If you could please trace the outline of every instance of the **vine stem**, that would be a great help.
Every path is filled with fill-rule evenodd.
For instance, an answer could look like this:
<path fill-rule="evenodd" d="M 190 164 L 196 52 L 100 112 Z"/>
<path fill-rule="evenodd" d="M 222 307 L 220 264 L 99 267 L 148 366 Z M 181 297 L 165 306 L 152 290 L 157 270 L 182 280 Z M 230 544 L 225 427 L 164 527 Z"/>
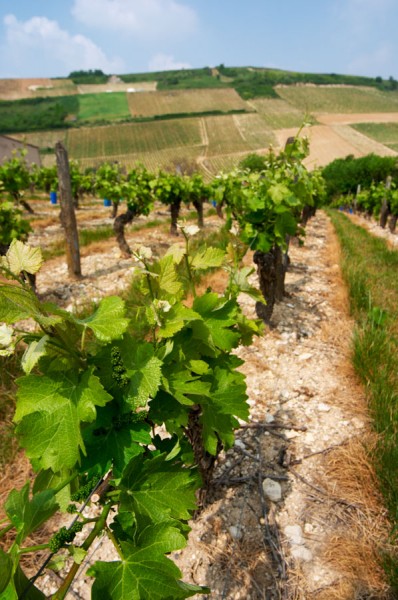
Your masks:
<path fill-rule="evenodd" d="M 112 505 L 110 504 L 105 505 L 99 518 L 93 529 L 82 545 L 81 548 L 86 551 L 88 550 L 94 541 L 106 527 L 106 521 Z M 62 585 L 56 593 L 52 596 L 52 600 L 64 600 L 80 566 L 80 564 L 74 562 L 71 567 Z"/>
<path fill-rule="evenodd" d="M 48 543 L 44 543 L 44 544 L 37 545 L 24 548 L 21 548 L 18 552 L 18 554 L 21 554 L 33 552 L 37 552 L 49 548 L 49 544 Z"/>
<path fill-rule="evenodd" d="M 0 538 L 2 537 L 9 531 L 13 528 L 14 528 L 14 525 L 12 523 L 10 524 L 1 530 L 0 531 Z"/>

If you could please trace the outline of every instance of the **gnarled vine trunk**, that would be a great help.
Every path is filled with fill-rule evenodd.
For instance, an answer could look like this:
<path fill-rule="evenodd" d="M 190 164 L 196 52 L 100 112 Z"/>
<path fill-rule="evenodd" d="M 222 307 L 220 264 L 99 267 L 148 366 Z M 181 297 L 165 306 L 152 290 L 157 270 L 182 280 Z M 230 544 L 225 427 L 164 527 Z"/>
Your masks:
<path fill-rule="evenodd" d="M 391 232 L 392 233 L 396 232 L 395 231 L 398 218 L 398 215 L 391 215 L 389 221 L 388 225 Z"/>
<path fill-rule="evenodd" d="M 125 226 L 132 222 L 136 215 L 136 211 L 129 209 L 125 212 L 116 217 L 114 222 L 113 227 L 119 247 L 124 257 L 128 258 L 131 254 L 131 250 L 126 240 L 125 235 Z"/>
<path fill-rule="evenodd" d="M 203 202 L 203 198 L 199 198 L 201 199 L 193 200 L 193 204 L 197 212 L 198 218 L 197 223 L 199 228 L 203 228 L 204 226 L 204 219 Z"/>
<path fill-rule="evenodd" d="M 276 301 L 281 301 L 285 294 L 285 277 L 289 261 L 287 252 L 283 253 L 280 247 L 275 247 L 266 253 L 258 250 L 254 253 L 253 260 L 257 267 L 257 271 L 260 289 L 267 304 L 258 301 L 256 304 L 256 312 L 259 318 L 263 319 L 266 324 L 270 322 L 274 306 Z"/>
<path fill-rule="evenodd" d="M 170 231 L 171 235 L 178 235 L 177 223 L 178 221 L 180 210 L 181 205 L 181 201 L 180 199 L 176 199 L 170 206 L 171 222 Z"/>
<path fill-rule="evenodd" d="M 217 456 L 212 455 L 205 450 L 203 441 L 202 430 L 202 425 L 200 421 L 201 410 L 199 406 L 194 406 L 189 414 L 188 426 L 186 432 L 188 438 L 192 446 L 196 465 L 197 465 L 201 478 L 202 482 L 201 488 L 197 492 L 197 513 L 203 508 L 211 481 Z M 222 445 L 219 441 L 217 449 L 217 455 L 221 452 Z"/>

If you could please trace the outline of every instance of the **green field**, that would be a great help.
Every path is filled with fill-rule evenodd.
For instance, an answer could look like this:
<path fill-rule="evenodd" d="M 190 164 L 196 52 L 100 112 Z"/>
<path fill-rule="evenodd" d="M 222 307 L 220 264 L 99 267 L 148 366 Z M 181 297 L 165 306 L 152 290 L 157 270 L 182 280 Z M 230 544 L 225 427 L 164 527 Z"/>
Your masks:
<path fill-rule="evenodd" d="M 111 93 L 84 94 L 79 96 L 79 108 L 78 117 L 79 121 L 105 121 L 122 119 L 126 119 L 130 117 L 126 93 L 122 92 Z"/>
<path fill-rule="evenodd" d="M 265 98 L 258 98 L 250 101 L 249 104 L 255 109 L 265 122 L 271 129 L 278 129 L 285 128 L 300 127 L 306 118 L 306 113 L 302 110 L 294 107 L 288 102 L 281 99 Z"/>
<path fill-rule="evenodd" d="M 385 145 L 394 150 L 398 151 L 398 123 L 359 123 L 351 126 L 361 133 Z"/>
<path fill-rule="evenodd" d="M 301 86 L 278 86 L 276 90 L 279 96 L 286 101 L 293 107 L 307 113 L 361 113 L 384 112 L 398 112 L 398 92 L 384 92 L 373 88 L 361 87 L 344 87 L 310 86 L 305 85 Z"/>

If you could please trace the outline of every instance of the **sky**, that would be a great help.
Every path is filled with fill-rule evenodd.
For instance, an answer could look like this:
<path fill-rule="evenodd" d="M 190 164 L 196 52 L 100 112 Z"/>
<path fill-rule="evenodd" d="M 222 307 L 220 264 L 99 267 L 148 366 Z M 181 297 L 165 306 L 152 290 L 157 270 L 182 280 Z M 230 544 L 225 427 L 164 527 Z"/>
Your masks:
<path fill-rule="evenodd" d="M 213 67 L 219 65 L 265 67 L 316 73 L 334 73 L 398 78 L 398 0 L 11 0 L 0 0 L 0 78 L 66 77 L 70 72 L 78 70 L 99 69 L 108 74 L 121 74 L 185 68 Z"/>

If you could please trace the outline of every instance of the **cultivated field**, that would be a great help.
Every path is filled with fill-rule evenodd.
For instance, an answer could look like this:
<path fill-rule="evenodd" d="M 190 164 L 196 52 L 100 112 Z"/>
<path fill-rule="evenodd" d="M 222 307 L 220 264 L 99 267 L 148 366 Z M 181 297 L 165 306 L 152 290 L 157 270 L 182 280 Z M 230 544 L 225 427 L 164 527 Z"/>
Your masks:
<path fill-rule="evenodd" d="M 370 138 L 394 150 L 398 150 L 398 122 L 394 122 L 390 123 L 358 123 L 353 126 L 356 130 Z"/>
<path fill-rule="evenodd" d="M 45 96 L 62 96 L 76 94 L 77 92 L 76 87 L 72 81 L 67 79 L 59 79 L 38 78 L 34 79 L 0 79 L 0 100 L 16 100 L 24 98 L 31 98 Z"/>
<path fill-rule="evenodd" d="M 255 113 L 250 114 L 240 115 L 234 115 L 232 118 L 239 133 L 242 138 L 247 144 L 249 150 L 252 151 L 268 147 L 270 145 L 275 143 L 275 137 L 272 128 L 266 123 L 264 121 L 261 116 Z"/>
<path fill-rule="evenodd" d="M 200 113 L 212 111 L 219 111 L 226 112 L 234 110 L 250 110 L 247 103 L 231 88 L 226 89 L 209 89 L 187 90 L 163 91 L 155 93 L 146 93 L 128 94 L 128 101 L 132 117 L 143 117 L 159 115 L 189 113 Z"/>
<path fill-rule="evenodd" d="M 249 105 L 253 107 L 271 129 L 276 129 L 294 127 L 299 128 L 306 118 L 305 111 L 296 108 L 286 101 L 281 99 L 267 98 L 259 98 L 248 101 Z"/>
<path fill-rule="evenodd" d="M 137 123 L 99 127 L 94 128 L 90 127 L 69 130 L 67 137 L 67 146 L 71 157 L 79 159 L 134 154 L 142 152 L 155 152 L 161 150 L 186 146 L 202 146 L 202 139 L 198 119 L 184 119 L 161 122 Z"/>
<path fill-rule="evenodd" d="M 323 125 L 315 125 L 315 126 L 304 128 L 303 135 L 307 135 L 310 141 L 310 155 L 304 160 L 304 164 L 310 169 L 327 165 L 330 162 L 337 158 L 343 158 L 348 155 L 352 155 L 357 158 L 373 152 L 383 155 L 389 155 L 394 154 L 390 149 L 375 142 L 364 136 L 347 126 L 339 126 L 331 127 Z M 288 137 L 294 136 L 297 131 L 294 127 L 293 129 L 283 129 L 275 131 L 278 142 L 280 148 L 283 148 Z"/>
<path fill-rule="evenodd" d="M 345 113 L 398 112 L 398 92 L 383 92 L 373 88 L 346 86 L 332 86 L 295 85 L 291 86 L 277 86 L 276 90 L 279 96 L 288 102 L 294 107 L 308 113 Z"/>
<path fill-rule="evenodd" d="M 143 92 L 156 91 L 157 81 L 144 81 L 142 82 L 129 83 L 119 82 L 111 82 L 104 84 L 81 84 L 77 85 L 77 92 L 81 94 L 106 93 L 111 92 L 128 92 L 132 93 L 137 92 Z"/>
<path fill-rule="evenodd" d="M 78 119 L 82 121 L 110 120 L 127 119 L 130 115 L 127 100 L 126 93 L 122 92 L 109 94 L 105 93 L 89 94 L 85 94 L 78 97 L 79 107 Z"/>

